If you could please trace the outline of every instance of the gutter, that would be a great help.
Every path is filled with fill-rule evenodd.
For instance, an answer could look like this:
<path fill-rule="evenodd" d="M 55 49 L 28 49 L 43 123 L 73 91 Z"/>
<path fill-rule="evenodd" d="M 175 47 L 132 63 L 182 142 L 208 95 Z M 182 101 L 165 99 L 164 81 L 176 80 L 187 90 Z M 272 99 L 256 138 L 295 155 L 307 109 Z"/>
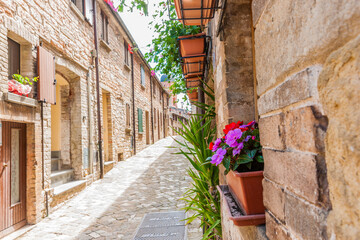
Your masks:
<path fill-rule="evenodd" d="M 100 103 L 100 90 L 99 75 L 99 71 L 98 50 L 98 42 L 96 18 L 96 0 L 93 0 L 93 9 L 94 29 L 94 41 L 96 54 L 95 59 L 96 80 L 96 88 L 97 92 L 96 93 L 97 101 L 97 105 L 98 135 L 99 156 L 100 162 L 100 178 L 102 179 L 104 176 L 104 164 L 102 156 L 102 137 L 101 128 Z"/>

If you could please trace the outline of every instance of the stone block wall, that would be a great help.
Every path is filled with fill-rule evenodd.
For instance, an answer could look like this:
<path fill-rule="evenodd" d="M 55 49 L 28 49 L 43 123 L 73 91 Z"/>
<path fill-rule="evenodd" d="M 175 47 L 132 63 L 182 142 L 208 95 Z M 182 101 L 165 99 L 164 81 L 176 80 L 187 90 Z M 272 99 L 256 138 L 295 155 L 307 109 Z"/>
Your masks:
<path fill-rule="evenodd" d="M 359 135 L 353 124 L 359 113 L 355 104 L 359 95 L 359 57 L 358 52 L 360 28 L 360 1 L 302 1 L 254 0 L 252 4 L 255 50 L 255 58 L 260 136 L 264 151 L 265 166 L 263 183 L 264 191 L 264 202 L 266 209 L 266 233 L 269 239 L 359 239 L 359 211 L 358 201 L 360 180 L 354 176 L 358 173 L 359 161 L 359 151 L 355 150 Z"/>
<path fill-rule="evenodd" d="M 21 74 L 31 78 L 37 75 L 37 52 L 35 47 L 40 45 L 55 56 L 55 64 L 56 74 L 64 78 L 69 84 L 69 89 L 63 89 L 63 93 L 69 96 L 68 101 L 64 101 L 63 106 L 69 109 L 62 114 L 65 131 L 71 136 L 66 136 L 66 148 L 70 151 L 64 160 L 75 170 L 75 179 L 86 179 L 89 183 L 99 177 L 99 165 L 96 157 L 98 140 L 95 73 L 93 52 L 95 48 L 93 27 L 70 0 L 48 1 L 14 1 L 0 0 L 0 57 L 0 120 L 22 122 L 27 124 L 27 223 L 34 224 L 47 215 L 46 205 L 51 206 L 52 199 L 51 190 L 51 107 L 49 103 L 43 103 L 43 120 L 41 116 L 41 104 L 37 103 L 35 107 L 29 107 L 4 101 L 4 96 L 8 91 L 8 50 L 7 37 L 21 44 Z M 133 39 L 119 18 L 103 0 L 97 0 L 97 18 L 99 33 L 99 67 L 100 91 L 105 91 L 109 93 L 109 99 L 111 116 L 109 125 L 113 136 L 110 140 L 112 147 L 112 159 L 117 160 L 119 155 L 126 159 L 133 154 L 131 135 L 125 132 L 126 113 L 125 108 L 126 104 L 132 105 L 131 67 L 125 66 L 124 55 L 124 42 L 133 43 Z M 145 111 L 151 112 L 150 70 L 142 55 L 134 52 L 135 112 L 139 106 L 143 109 L 144 135 L 145 133 Z M 100 10 L 106 14 L 109 20 L 109 44 L 100 41 Z M 136 139 L 138 152 L 146 146 L 146 135 L 139 136 L 136 124 Z M 140 63 L 144 66 L 146 74 L 146 81 L 145 88 L 140 87 Z M 159 101 L 155 103 L 160 113 L 164 115 L 162 105 Z M 90 158 L 92 158 L 94 166 L 86 166 Z M 45 201 L 48 193 L 49 203 Z M 41 139 L 44 132 L 44 141 Z M 168 95 L 162 90 L 163 95 Z"/>

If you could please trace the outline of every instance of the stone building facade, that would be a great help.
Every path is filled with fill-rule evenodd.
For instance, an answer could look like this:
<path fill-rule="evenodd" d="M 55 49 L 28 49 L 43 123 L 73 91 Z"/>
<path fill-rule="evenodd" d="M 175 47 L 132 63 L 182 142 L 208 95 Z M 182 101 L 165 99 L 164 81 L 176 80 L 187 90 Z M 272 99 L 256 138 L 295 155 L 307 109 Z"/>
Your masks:
<path fill-rule="evenodd" d="M 135 42 L 119 16 L 102 0 L 95 0 L 98 52 L 95 48 L 93 6 L 92 1 L 61 0 L 57 1 L 5 1 L 0 1 L 0 118 L 2 133 L 0 150 L 2 175 L 0 180 L 2 213 L 0 217 L 0 237 L 28 223 L 35 224 L 48 215 L 59 204 L 100 177 L 99 143 L 102 143 L 102 156 L 106 173 L 115 164 L 167 135 L 168 117 L 167 106 L 169 95 L 155 76 L 150 76 L 151 69 L 140 51 L 129 54 L 128 45 Z M 41 75 L 38 83 L 34 84 L 32 93 L 27 97 L 22 97 L 8 91 L 9 75 L 16 73 L 32 78 L 50 69 L 54 70 L 49 76 Z M 96 77 L 96 56 L 98 56 L 101 136 L 99 140 Z M 51 61 L 47 63 L 40 62 L 41 50 Z M 50 98 L 39 100 L 44 94 L 53 97 L 53 104 Z M 45 78 L 51 80 L 51 84 L 45 85 Z M 5 155 L 19 151 L 18 155 Z M 134 64 L 132 69 L 131 62 L 132 55 Z"/>
<path fill-rule="evenodd" d="M 249 227 L 237 227 L 229 219 L 227 211 L 222 209 L 223 239 L 360 239 L 359 217 L 360 213 L 359 198 L 360 181 L 359 174 L 360 158 L 359 133 L 356 122 L 360 121 L 360 111 L 356 104 L 360 102 L 360 57 L 360 2 L 355 0 L 345 1 L 325 1 L 237 0 L 228 0 L 222 15 L 219 9 L 211 22 L 208 33 L 213 40 L 212 58 L 214 85 L 216 97 L 217 123 L 218 135 L 221 136 L 223 127 L 230 122 L 242 120 L 246 122 L 254 119 L 259 122 L 260 134 L 265 163 L 263 186 L 263 194 L 266 211 L 266 225 Z M 222 174 L 220 178 L 221 183 L 227 183 Z"/>

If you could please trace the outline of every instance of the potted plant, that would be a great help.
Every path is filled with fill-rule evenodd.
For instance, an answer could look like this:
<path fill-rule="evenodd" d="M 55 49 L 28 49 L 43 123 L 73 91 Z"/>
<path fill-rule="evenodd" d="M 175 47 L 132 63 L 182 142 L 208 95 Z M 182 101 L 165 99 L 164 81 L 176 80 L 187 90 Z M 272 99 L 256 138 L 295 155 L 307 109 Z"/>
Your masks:
<path fill-rule="evenodd" d="M 183 72 L 186 78 L 190 77 L 193 75 L 203 74 L 204 68 L 205 54 L 201 54 L 203 55 L 195 56 L 197 57 L 191 56 L 189 57 L 184 59 L 183 68 Z"/>
<path fill-rule="evenodd" d="M 215 5 L 215 0 L 175 0 L 174 2 L 177 15 L 180 21 L 186 25 L 206 25 L 214 15 Z M 206 8 L 201 10 L 201 7 Z"/>
<path fill-rule="evenodd" d="M 178 39 L 179 43 L 179 47 L 180 53 L 182 57 L 193 55 L 205 54 L 206 37 L 206 33 L 198 33 L 200 34 L 190 35 L 180 36 Z"/>
<path fill-rule="evenodd" d="M 27 98 L 32 89 L 33 82 L 37 82 L 39 79 L 39 77 L 36 77 L 31 80 L 27 77 L 23 77 L 22 75 L 18 74 L 14 74 L 12 75 L 13 79 L 8 81 L 8 88 L 9 92 L 22 96 L 25 95 Z"/>
<path fill-rule="evenodd" d="M 263 214 L 265 210 L 263 203 L 262 190 L 262 184 L 264 164 L 262 153 L 262 149 L 259 138 L 259 130 L 255 121 L 252 121 L 244 126 L 241 121 L 227 125 L 223 131 L 225 135 L 221 138 L 219 138 L 213 143 L 211 143 L 209 147 L 214 153 L 212 157 L 208 159 L 213 164 L 218 165 L 222 163 L 225 168 L 225 173 L 229 188 L 233 196 L 238 203 L 248 215 L 259 214 Z"/>
<path fill-rule="evenodd" d="M 194 89 L 187 90 L 187 94 L 188 96 L 190 101 L 198 101 L 198 92 L 197 88 L 192 88 Z"/>
<path fill-rule="evenodd" d="M 196 76 L 194 77 L 190 77 L 186 79 L 186 87 L 189 88 L 199 87 L 201 84 L 201 78 Z"/>

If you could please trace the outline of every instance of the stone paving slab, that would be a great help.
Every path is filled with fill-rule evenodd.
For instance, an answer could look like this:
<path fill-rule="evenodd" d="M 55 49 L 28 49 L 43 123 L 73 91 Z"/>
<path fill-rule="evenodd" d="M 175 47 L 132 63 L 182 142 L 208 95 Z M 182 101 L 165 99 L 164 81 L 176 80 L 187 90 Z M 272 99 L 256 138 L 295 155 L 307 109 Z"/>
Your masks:
<path fill-rule="evenodd" d="M 159 141 L 132 157 L 119 163 L 109 172 L 105 175 L 104 179 L 95 182 L 34 227 L 28 232 L 17 239 L 31 240 L 54 239 L 119 239 L 128 240 L 132 239 L 145 214 L 153 212 L 179 211 L 184 206 L 184 202 L 179 200 L 191 183 L 191 179 L 185 171 L 191 165 L 183 156 L 171 154 L 177 151 L 176 149 L 169 149 L 168 146 L 176 146 L 175 141 L 169 137 Z M 196 240 L 201 239 L 201 232 L 198 221 L 188 227 L 188 239 Z"/>

